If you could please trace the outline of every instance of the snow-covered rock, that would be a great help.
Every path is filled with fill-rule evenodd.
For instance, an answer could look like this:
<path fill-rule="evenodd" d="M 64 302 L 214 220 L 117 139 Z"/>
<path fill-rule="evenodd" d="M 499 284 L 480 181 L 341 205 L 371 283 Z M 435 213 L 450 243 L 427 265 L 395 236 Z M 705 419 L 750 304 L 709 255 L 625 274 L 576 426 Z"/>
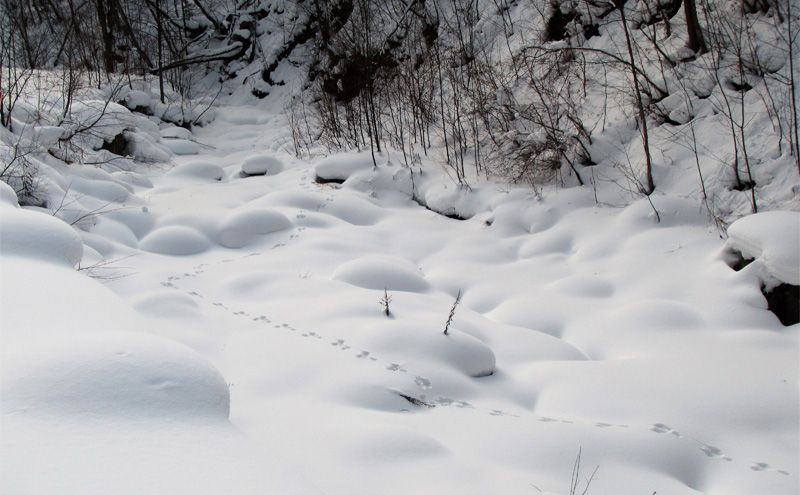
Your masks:
<path fill-rule="evenodd" d="M 15 208 L 19 208 L 18 199 L 17 195 L 13 188 L 6 183 L 7 182 L 0 181 L 0 205 L 5 206 L 10 206 Z"/>
<path fill-rule="evenodd" d="M 83 252 L 83 245 L 79 235 L 66 223 L 54 217 L 38 212 L 21 209 L 4 208 L 3 212 L 0 216 L 0 251 L 4 255 L 18 256 L 67 265 L 71 267 L 75 266 L 80 262 Z"/>
<path fill-rule="evenodd" d="M 754 259 L 754 264 L 764 271 L 764 275 L 792 285 L 800 285 L 800 212 L 788 211 L 770 211 L 751 215 L 741 218 L 729 226 L 728 231 L 727 249 L 741 253 L 745 259 Z"/>
<path fill-rule="evenodd" d="M 257 175 L 273 175 L 280 172 L 283 168 L 283 162 L 277 158 L 271 155 L 256 155 L 246 159 L 242 164 L 241 168 L 243 173 L 250 176 Z"/>
<path fill-rule="evenodd" d="M 263 209 L 242 209 L 233 212 L 220 222 L 219 231 L 220 244 L 229 248 L 240 248 L 253 241 L 256 237 L 289 228 L 292 224 L 285 215 L 275 211 Z"/>
<path fill-rule="evenodd" d="M 333 278 L 359 287 L 378 290 L 388 289 L 393 291 L 422 292 L 428 289 L 429 285 L 420 269 L 408 261 L 393 257 L 372 257 L 357 259 L 344 263 L 334 271 Z"/>
<path fill-rule="evenodd" d="M 227 383 L 214 367 L 194 351 L 176 342 L 157 336 L 129 333 L 107 333 L 78 335 L 22 347 L 3 362 L 1 405 L 4 414 L 53 415 L 68 414 L 106 417 L 112 415 L 182 419 L 191 419 L 199 416 L 224 420 L 228 417 L 230 403 Z"/>
<path fill-rule="evenodd" d="M 224 176 L 224 170 L 217 165 L 207 162 L 199 161 L 197 162 L 192 162 L 179 165 L 169 171 L 165 176 L 172 177 L 189 177 L 198 179 L 218 181 Z"/>
<path fill-rule="evenodd" d="M 166 226 L 155 230 L 142 239 L 139 245 L 141 249 L 150 252 L 171 255 L 187 255 L 196 254 L 204 251 L 210 247 L 210 242 L 205 236 L 189 226 Z"/>
<path fill-rule="evenodd" d="M 330 156 L 322 160 L 314 166 L 314 170 L 318 179 L 324 181 L 345 181 L 353 174 L 359 171 L 371 169 L 374 166 L 371 155 L 366 152 L 361 153 L 342 153 Z"/>

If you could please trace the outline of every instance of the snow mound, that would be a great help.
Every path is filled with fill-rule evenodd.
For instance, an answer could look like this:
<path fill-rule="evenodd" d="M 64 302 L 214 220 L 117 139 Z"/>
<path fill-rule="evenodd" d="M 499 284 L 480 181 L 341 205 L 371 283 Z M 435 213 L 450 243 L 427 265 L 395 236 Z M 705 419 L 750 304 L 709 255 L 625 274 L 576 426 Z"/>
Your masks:
<path fill-rule="evenodd" d="M 241 169 L 244 174 L 249 176 L 260 175 L 271 175 L 279 173 L 283 168 L 283 162 L 274 156 L 268 155 L 256 155 L 246 159 L 242 164 Z"/>
<path fill-rule="evenodd" d="M 15 208 L 19 208 L 18 199 L 17 195 L 13 188 L 4 182 L 0 181 L 0 205 L 7 205 L 11 206 Z"/>
<path fill-rule="evenodd" d="M 74 268 L 80 261 L 83 254 L 83 245 L 79 235 L 64 222 L 53 217 L 37 212 L 21 209 L 12 209 L 6 208 L 0 218 L 0 251 L 5 255 L 12 255 L 19 256 L 68 265 Z"/>
<path fill-rule="evenodd" d="M 384 324 L 370 339 L 369 346 L 376 354 L 384 355 L 399 362 L 406 362 L 410 359 L 419 366 L 425 363 L 437 363 L 472 377 L 482 377 L 492 375 L 496 364 L 496 357 L 491 348 L 477 338 L 451 327 L 446 336 L 443 332 L 443 322 L 441 328 L 424 323 L 392 322 Z"/>
<path fill-rule="evenodd" d="M 792 285 L 800 285 L 800 213 L 791 211 L 774 211 L 750 215 L 742 218 L 731 224 L 728 230 L 728 238 L 726 246 L 728 250 L 740 252 L 745 259 L 755 259 L 754 263 L 769 276 Z"/>
<path fill-rule="evenodd" d="M 168 127 L 160 130 L 159 133 L 163 138 L 172 139 L 177 139 L 190 140 L 192 136 L 191 131 L 185 128 L 181 127 L 174 126 L 172 127 Z"/>
<path fill-rule="evenodd" d="M 121 102 L 125 105 L 124 106 L 133 111 L 142 111 L 140 112 L 150 111 L 154 100 L 146 93 L 142 91 L 135 90 L 127 93 Z"/>
<path fill-rule="evenodd" d="M 126 143 L 126 153 L 133 156 L 137 160 L 146 163 L 165 163 L 170 162 L 172 156 L 168 149 L 158 144 L 153 137 L 148 134 L 125 131 L 123 133 Z"/>
<path fill-rule="evenodd" d="M 210 247 L 210 243 L 206 237 L 196 230 L 189 227 L 176 225 L 159 228 L 148 235 L 140 242 L 140 248 L 146 251 L 163 254 L 172 255 L 187 255 L 196 254 L 204 251 Z"/>
<path fill-rule="evenodd" d="M 429 286 L 420 269 L 408 261 L 392 257 L 376 257 L 352 260 L 341 265 L 334 271 L 333 278 L 361 288 L 380 290 L 386 289 L 394 291 L 415 292 L 421 292 L 427 290 Z"/>
<path fill-rule="evenodd" d="M 148 188 L 152 188 L 153 184 L 151 180 L 144 176 L 138 173 L 130 171 L 118 171 L 111 174 L 115 179 L 133 186 Z"/>
<path fill-rule="evenodd" d="M 382 425 L 368 428 L 357 436 L 352 447 L 355 457 L 363 461 L 395 463 L 399 461 L 446 456 L 450 450 L 431 436 L 406 427 L 400 427 L 393 425 Z"/>
<path fill-rule="evenodd" d="M 426 207 L 445 216 L 462 219 L 467 219 L 473 217 L 477 212 L 479 206 L 474 196 L 470 194 L 468 189 L 447 184 L 435 184 L 426 188 L 422 195 L 423 200 Z"/>
<path fill-rule="evenodd" d="M 367 153 L 354 153 L 343 153 L 330 156 L 318 162 L 314 168 L 317 179 L 323 181 L 345 181 L 353 174 L 358 171 L 367 170 L 374 166 L 371 155 Z"/>
<path fill-rule="evenodd" d="M 224 170 L 220 167 L 214 164 L 207 162 L 199 161 L 197 162 L 192 162 L 179 165 L 168 172 L 165 176 L 172 177 L 191 177 L 201 179 L 220 181 L 224 174 Z"/>
<path fill-rule="evenodd" d="M 226 217 L 220 222 L 219 233 L 220 243 L 224 246 L 230 248 L 240 248 L 250 243 L 257 235 L 263 235 L 289 228 L 292 224 L 287 217 L 282 214 L 272 210 L 260 209 L 244 209 L 239 211 L 235 211 Z"/>
<path fill-rule="evenodd" d="M 175 139 L 171 138 L 162 140 L 161 144 L 169 149 L 173 153 L 176 155 L 191 155 L 198 154 L 201 148 L 194 142 L 184 139 Z"/>
<path fill-rule="evenodd" d="M 71 414 L 108 415 L 112 414 L 177 418 L 198 416 L 226 420 L 229 412 L 229 391 L 225 380 L 215 368 L 203 358 L 182 344 L 157 336 L 129 333 L 85 334 L 21 348 L 3 362 L 2 385 L 2 408 L 5 414 L 19 413 L 48 415 Z"/>
<path fill-rule="evenodd" d="M 322 211 L 353 225 L 364 226 L 369 226 L 375 224 L 385 217 L 380 207 L 367 200 L 357 197 L 341 197 L 328 204 Z"/>
<path fill-rule="evenodd" d="M 109 202 L 120 203 L 128 199 L 130 193 L 124 186 L 111 181 L 92 179 L 87 179 L 76 177 L 70 181 L 70 189 L 75 192 Z"/>

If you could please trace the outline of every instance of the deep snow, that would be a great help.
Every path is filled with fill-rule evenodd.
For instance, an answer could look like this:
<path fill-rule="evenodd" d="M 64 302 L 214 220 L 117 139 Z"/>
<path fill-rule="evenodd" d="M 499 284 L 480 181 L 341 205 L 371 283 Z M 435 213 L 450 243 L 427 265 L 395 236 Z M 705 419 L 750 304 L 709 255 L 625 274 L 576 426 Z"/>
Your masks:
<path fill-rule="evenodd" d="M 286 153 L 288 132 L 280 119 L 250 107 L 220 108 L 218 120 L 192 135 L 161 129 L 161 137 L 199 143 L 193 155 L 173 157 L 175 166 L 93 175 L 81 167 L 57 170 L 62 184 L 83 187 L 75 208 L 114 204 L 70 228 L 39 211 L 20 210 L 8 188 L 0 187 L 2 228 L 2 491 L 10 493 L 530 493 L 567 493 L 576 456 L 581 452 L 581 487 L 598 467 L 587 494 L 656 493 L 794 494 L 798 492 L 798 325 L 783 328 L 760 293 L 763 270 L 733 271 L 725 262 L 731 247 L 758 258 L 771 275 L 792 282 L 798 239 L 769 218 L 797 226 L 798 212 L 752 216 L 733 224 L 728 245 L 695 200 L 659 193 L 620 209 L 596 203 L 592 188 L 554 190 L 544 193 L 476 180 L 470 193 L 433 167 L 414 177 L 390 155 L 379 155 L 376 169 L 368 152 L 305 162 Z M 456 210 L 469 220 L 458 221 L 427 210 L 411 199 L 414 192 L 441 211 Z M 462 294 L 448 336 L 442 332 L 458 291 Z M 391 297 L 389 318 L 380 304 L 385 289 Z M 341 185 L 315 183 L 317 176 L 346 181 Z"/>

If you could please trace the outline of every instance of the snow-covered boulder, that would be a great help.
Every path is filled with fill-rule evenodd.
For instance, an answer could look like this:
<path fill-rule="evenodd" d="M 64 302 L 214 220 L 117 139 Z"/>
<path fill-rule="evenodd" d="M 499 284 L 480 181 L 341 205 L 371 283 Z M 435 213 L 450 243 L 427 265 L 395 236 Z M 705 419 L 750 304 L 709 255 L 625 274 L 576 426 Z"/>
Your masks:
<path fill-rule="evenodd" d="M 344 182 L 353 174 L 359 171 L 371 169 L 374 166 L 371 155 L 366 153 L 343 153 L 330 156 L 320 161 L 314 168 L 315 173 L 318 181 L 323 182 Z"/>
<path fill-rule="evenodd" d="M 200 147 L 194 142 L 184 139 L 177 139 L 172 138 L 168 139 L 163 139 L 161 144 L 169 149 L 173 153 L 176 155 L 194 155 L 199 153 Z"/>
<path fill-rule="evenodd" d="M 125 417 L 192 418 L 197 416 L 226 420 L 229 412 L 229 392 L 225 379 L 210 363 L 188 347 L 165 338 L 146 334 L 124 333 L 104 333 L 71 336 L 21 347 L 3 363 L 2 384 L 2 407 L 4 414 L 62 415 L 121 415 Z"/>
<path fill-rule="evenodd" d="M 185 128 L 176 126 L 166 127 L 167 128 L 160 129 L 159 133 L 161 137 L 169 139 L 182 139 L 187 140 L 191 139 L 192 135 L 191 131 Z"/>
<path fill-rule="evenodd" d="M 66 223 L 52 216 L 37 212 L 21 209 L 5 208 L 0 218 L 0 251 L 4 255 L 10 255 L 30 258 L 38 260 L 67 265 L 73 267 L 79 263 L 83 254 L 83 245 L 79 235 Z"/>
<path fill-rule="evenodd" d="M 492 375 L 496 365 L 496 357 L 491 348 L 480 340 L 455 328 L 450 328 L 447 335 L 442 332 L 444 328 L 420 322 L 416 323 L 398 321 L 385 323 L 370 336 L 365 344 L 375 353 L 397 361 L 421 367 L 433 367 L 442 366 L 472 377 L 482 377 Z"/>
<path fill-rule="evenodd" d="M 168 226 L 157 229 L 149 234 L 140 241 L 139 246 L 142 250 L 157 253 L 171 255 L 187 255 L 196 254 L 207 250 L 210 246 L 210 242 L 205 236 L 195 229 L 187 226 L 173 225 L 175 226 Z"/>
<path fill-rule="evenodd" d="M 335 270 L 333 274 L 334 279 L 359 287 L 378 290 L 388 289 L 393 291 L 422 292 L 428 289 L 429 285 L 420 269 L 408 261 L 393 257 L 374 257 L 357 259 L 344 263 Z"/>
<path fill-rule="evenodd" d="M 800 212 L 788 211 L 770 211 L 746 216 L 731 224 L 728 230 L 727 251 L 740 252 L 744 259 L 754 259 L 753 265 L 760 270 L 765 278 L 771 277 L 783 283 L 800 286 Z"/>
<path fill-rule="evenodd" d="M 240 248 L 251 242 L 258 236 L 290 228 L 291 224 L 288 218 L 279 212 L 263 209 L 244 209 L 235 211 L 226 217 L 220 222 L 219 233 L 220 244 L 229 248 Z"/>
<path fill-rule="evenodd" d="M 256 155 L 246 159 L 242 164 L 242 173 L 249 176 L 260 175 L 272 175 L 280 172 L 283 168 L 283 162 L 277 158 L 271 155 Z"/>
<path fill-rule="evenodd" d="M 224 170 L 217 165 L 208 162 L 199 161 L 182 164 L 177 166 L 164 175 L 171 177 L 190 177 L 199 179 L 220 181 L 224 174 Z"/>
<path fill-rule="evenodd" d="M 10 206 L 15 208 L 19 208 L 18 199 L 17 195 L 13 188 L 4 182 L 0 181 L 0 206 Z"/>
<path fill-rule="evenodd" d="M 122 104 L 130 110 L 145 113 L 152 113 L 151 109 L 153 102 L 152 98 L 146 93 L 142 91 L 138 91 L 134 90 L 129 92 L 122 100 Z"/>

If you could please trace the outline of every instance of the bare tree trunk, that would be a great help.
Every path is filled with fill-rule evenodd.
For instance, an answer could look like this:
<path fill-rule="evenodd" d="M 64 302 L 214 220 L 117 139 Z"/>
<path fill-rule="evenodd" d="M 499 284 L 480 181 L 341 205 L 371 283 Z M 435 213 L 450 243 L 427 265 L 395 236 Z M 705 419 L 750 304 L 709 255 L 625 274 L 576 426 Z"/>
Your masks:
<path fill-rule="evenodd" d="M 695 0 L 684 0 L 684 10 L 687 22 L 688 38 L 688 46 L 691 50 L 699 55 L 701 55 L 708 52 L 699 22 Z"/>

